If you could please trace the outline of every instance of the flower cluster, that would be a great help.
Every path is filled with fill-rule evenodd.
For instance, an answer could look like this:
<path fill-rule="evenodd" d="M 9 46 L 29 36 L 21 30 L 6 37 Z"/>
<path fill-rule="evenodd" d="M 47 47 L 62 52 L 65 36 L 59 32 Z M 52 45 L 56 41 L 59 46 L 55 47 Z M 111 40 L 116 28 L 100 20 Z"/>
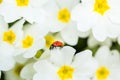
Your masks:
<path fill-rule="evenodd" d="M 119 0 L 0 0 L 0 80 L 120 80 L 120 23 L 120 9 Z"/>

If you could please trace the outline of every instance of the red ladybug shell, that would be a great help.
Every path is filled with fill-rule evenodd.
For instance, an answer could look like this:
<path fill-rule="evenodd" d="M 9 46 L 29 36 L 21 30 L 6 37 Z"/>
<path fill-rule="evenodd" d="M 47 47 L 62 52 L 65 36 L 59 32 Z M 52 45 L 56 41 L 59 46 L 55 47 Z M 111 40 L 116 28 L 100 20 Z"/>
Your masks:
<path fill-rule="evenodd" d="M 55 47 L 61 47 L 65 45 L 63 43 L 59 41 L 56 41 L 51 45 Z"/>

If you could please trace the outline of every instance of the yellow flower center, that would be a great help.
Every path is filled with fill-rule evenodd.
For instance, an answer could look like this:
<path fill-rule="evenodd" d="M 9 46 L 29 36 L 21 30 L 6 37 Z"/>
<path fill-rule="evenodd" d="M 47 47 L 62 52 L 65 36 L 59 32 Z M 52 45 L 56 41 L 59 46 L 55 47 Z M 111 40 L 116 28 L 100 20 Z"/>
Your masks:
<path fill-rule="evenodd" d="M 55 40 L 52 36 L 46 35 L 48 36 L 45 36 L 46 43 L 46 47 L 49 48 L 50 48 L 50 47 Z"/>
<path fill-rule="evenodd" d="M 61 80 L 72 80 L 74 70 L 75 69 L 69 66 L 62 66 L 58 71 L 57 73 Z"/>
<path fill-rule="evenodd" d="M 99 68 L 98 69 L 96 72 L 96 76 L 98 80 L 106 80 L 110 74 L 109 70 L 105 67 L 103 66 Z"/>
<path fill-rule="evenodd" d="M 58 12 L 58 20 L 65 23 L 69 22 L 71 17 L 70 11 L 66 8 L 62 9 Z"/>
<path fill-rule="evenodd" d="M 10 31 L 4 32 L 3 37 L 3 41 L 5 41 L 9 43 L 9 44 L 13 44 L 13 43 L 16 39 L 16 35 L 15 34 L 12 30 L 8 30 Z"/>
<path fill-rule="evenodd" d="M 98 12 L 99 14 L 104 15 L 105 12 L 110 9 L 109 4 L 108 6 L 107 0 L 96 0 L 94 6 L 94 11 Z"/>
<path fill-rule="evenodd" d="M 22 47 L 25 48 L 30 48 L 33 44 L 34 40 L 33 37 L 32 37 L 28 35 L 29 36 L 25 36 L 27 37 L 23 40 L 22 41 Z"/>
<path fill-rule="evenodd" d="M 3 1 L 4 0 L 0 0 L 0 5 Z"/>
<path fill-rule="evenodd" d="M 29 0 L 16 0 L 17 6 L 28 6 L 29 2 Z"/>

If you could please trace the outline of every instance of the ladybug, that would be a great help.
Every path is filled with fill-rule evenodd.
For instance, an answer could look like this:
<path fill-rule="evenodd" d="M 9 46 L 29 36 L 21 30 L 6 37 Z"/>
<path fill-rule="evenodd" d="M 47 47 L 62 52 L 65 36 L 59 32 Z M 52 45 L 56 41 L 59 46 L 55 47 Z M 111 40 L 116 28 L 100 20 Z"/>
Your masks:
<path fill-rule="evenodd" d="M 50 49 L 53 49 L 55 47 L 63 47 L 65 45 L 63 43 L 59 41 L 57 41 L 53 42 L 53 43 L 50 47 Z"/>

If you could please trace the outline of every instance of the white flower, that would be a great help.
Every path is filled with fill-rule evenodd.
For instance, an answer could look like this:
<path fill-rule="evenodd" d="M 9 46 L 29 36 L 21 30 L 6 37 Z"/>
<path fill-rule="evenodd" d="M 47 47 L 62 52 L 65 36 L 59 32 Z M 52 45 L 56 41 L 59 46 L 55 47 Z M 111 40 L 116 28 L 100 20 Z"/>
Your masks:
<path fill-rule="evenodd" d="M 48 0 L 2 0 L 2 2 L 0 4 L 0 14 L 5 17 L 5 21 L 9 23 L 10 22 L 14 22 L 16 20 L 20 19 L 22 17 L 26 20 L 31 23 L 36 22 L 44 22 L 46 13 L 45 14 L 44 10 L 41 9 L 41 6 L 45 4 Z"/>
<path fill-rule="evenodd" d="M 20 41 L 23 36 L 23 29 L 22 31 L 23 25 L 25 21 L 26 20 L 22 19 L 18 21 L 12 26 L 9 28 L 7 23 L 4 21 L 3 17 L 0 16 L 0 43 L 5 42 L 11 45 L 16 46 L 18 45 L 18 41 Z"/>
<path fill-rule="evenodd" d="M 49 4 L 47 4 L 43 7 L 48 14 L 48 19 L 46 20 L 46 24 L 47 24 L 50 30 L 50 32 L 60 32 L 61 36 L 65 42 L 71 45 L 76 45 L 77 43 L 79 34 L 78 33 L 76 22 L 72 21 L 71 18 L 71 11 L 76 4 L 79 3 L 79 0 L 52 0 L 47 3 Z"/>
<path fill-rule="evenodd" d="M 110 51 L 109 47 L 105 46 L 104 46 L 100 47 L 100 48 L 97 52 L 95 56 L 96 60 L 98 61 L 99 65 L 98 69 L 97 69 L 93 78 L 93 80 L 120 80 L 120 75 L 119 77 L 120 71 L 120 62 L 119 64 L 120 60 L 120 55 L 118 51 L 116 50 L 114 50 Z"/>
<path fill-rule="evenodd" d="M 72 47 L 66 46 L 62 48 L 56 48 L 52 50 L 51 49 L 51 54 L 50 58 L 43 60 L 41 60 L 35 63 L 34 68 L 35 69 L 37 73 L 34 75 L 33 80 L 89 80 L 89 76 L 93 73 L 94 73 L 95 69 L 96 69 L 97 65 L 96 61 L 92 58 L 92 54 L 91 51 L 87 50 L 79 53 L 75 55 L 75 51 Z"/>
<path fill-rule="evenodd" d="M 26 58 L 29 58 L 34 57 L 38 50 L 44 48 L 45 44 L 44 36 L 48 33 L 48 31 L 43 25 L 35 24 L 30 25 L 32 24 L 28 24 L 25 26 L 24 27 L 23 31 L 24 29 L 24 35 L 21 41 L 20 42 L 20 43 L 17 53 L 24 54 L 22 55 Z"/>
<path fill-rule="evenodd" d="M 4 22 L 6 21 L 3 20 L 3 17 L 0 16 L 0 70 L 6 71 L 9 70 L 14 67 L 15 62 L 14 57 L 15 51 L 15 47 L 17 47 L 18 41 L 21 39 L 22 35 L 22 28 L 24 21 L 23 19 L 17 22 L 10 28 L 8 28 L 8 24 Z"/>
<path fill-rule="evenodd" d="M 119 19 L 120 15 L 120 8 L 119 10 L 120 4 L 119 6 L 120 1 L 118 0 L 113 0 L 115 1 L 111 0 L 82 0 L 82 3 L 79 4 L 73 9 L 72 14 L 72 19 L 76 21 L 78 26 L 79 31 L 85 32 L 91 29 L 92 29 L 92 32 L 95 38 L 100 41 L 104 41 L 107 37 L 114 38 L 116 38 L 120 33 L 120 17 Z"/>

